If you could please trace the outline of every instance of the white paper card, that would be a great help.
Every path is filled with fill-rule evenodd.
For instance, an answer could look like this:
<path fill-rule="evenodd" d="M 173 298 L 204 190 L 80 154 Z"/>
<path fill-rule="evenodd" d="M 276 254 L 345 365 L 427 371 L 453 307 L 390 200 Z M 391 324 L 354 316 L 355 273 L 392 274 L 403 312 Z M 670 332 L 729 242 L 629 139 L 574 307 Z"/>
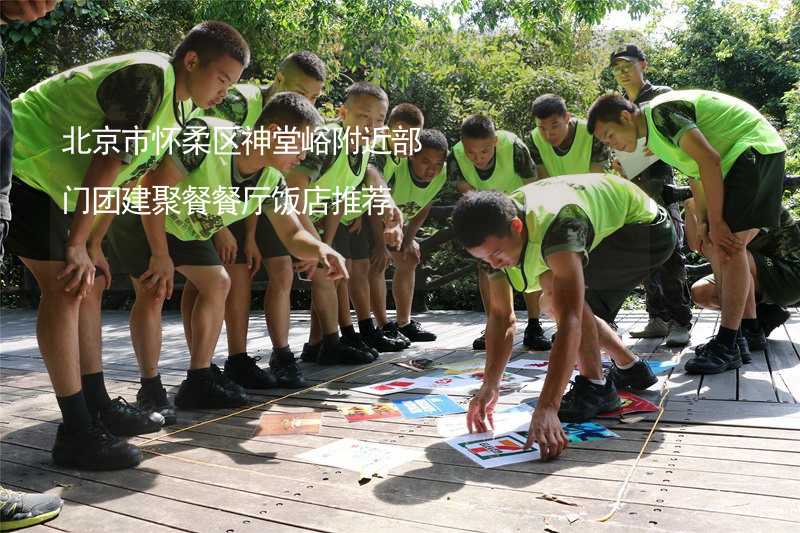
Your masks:
<path fill-rule="evenodd" d="M 646 156 L 644 152 L 646 141 L 646 137 L 638 139 L 636 148 L 634 152 L 625 152 L 613 150 L 614 156 L 620 163 L 627 179 L 631 179 L 635 177 L 659 159 L 656 155 Z"/>

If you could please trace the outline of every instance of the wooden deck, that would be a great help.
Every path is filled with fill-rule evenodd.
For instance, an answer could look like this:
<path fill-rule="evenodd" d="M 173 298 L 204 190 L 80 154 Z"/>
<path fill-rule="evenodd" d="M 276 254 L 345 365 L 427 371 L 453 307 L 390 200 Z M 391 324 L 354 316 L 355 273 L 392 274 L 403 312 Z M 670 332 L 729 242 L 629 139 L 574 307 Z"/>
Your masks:
<path fill-rule="evenodd" d="M 736 372 L 702 378 L 685 375 L 681 366 L 692 351 L 667 352 L 656 340 L 632 344 L 639 353 L 658 352 L 681 361 L 648 397 L 658 403 L 660 391 L 669 391 L 662 416 L 638 464 L 636 459 L 654 424 L 655 415 L 636 422 L 602 421 L 622 438 L 573 445 L 559 461 L 523 463 L 496 469 L 482 469 L 448 447 L 437 434 L 434 420 L 413 421 L 401 418 L 349 424 L 336 409 L 343 404 L 374 403 L 378 398 L 349 391 L 351 387 L 411 373 L 384 360 L 339 380 L 354 368 L 307 366 L 307 377 L 318 387 L 285 399 L 286 390 L 251 395 L 257 407 L 216 421 L 228 412 L 180 412 L 180 426 L 169 428 L 171 434 L 144 446 L 145 459 L 139 468 L 120 472 L 83 472 L 54 467 L 49 456 L 60 414 L 33 337 L 35 317 L 29 310 L 2 312 L 0 451 L 2 484 L 11 488 L 59 494 L 67 503 L 59 518 L 29 531 L 122 532 L 215 532 L 226 533 L 320 531 L 328 532 L 583 531 L 800 531 L 800 489 L 800 352 L 791 339 L 800 340 L 800 314 L 772 335 L 767 351 L 754 353 L 754 362 Z M 421 458 L 361 485 L 356 473 L 301 461 L 296 455 L 344 437 L 416 448 Z M 404 355 L 446 360 L 472 359 L 471 342 L 483 327 L 483 314 L 467 312 L 431 312 L 419 318 L 439 335 L 439 341 L 406 351 Z M 109 392 L 134 401 L 139 375 L 130 346 L 126 314 L 112 311 L 104 316 L 105 368 Z M 257 418 L 264 411 L 322 411 L 323 428 L 320 434 L 250 438 Z M 169 314 L 166 318 L 162 375 L 167 388 L 176 388 L 183 378 L 187 357 L 179 316 Z M 715 329 L 717 314 L 698 311 L 692 341 L 703 342 Z M 251 351 L 269 346 L 262 318 L 251 316 Z M 292 346 L 298 354 L 307 330 L 308 314 L 294 314 Z M 644 313 L 626 313 L 618 322 L 623 332 L 646 321 Z M 610 511 L 627 479 L 620 509 L 605 523 L 595 521 Z M 532 395 L 517 393 L 501 397 L 503 403 L 514 404 Z M 525 316 L 520 320 L 515 357 L 525 353 L 520 345 Z M 224 362 L 224 339 L 219 341 L 217 364 Z M 201 421 L 212 421 L 199 427 L 184 429 Z M 149 436 L 132 440 L 143 445 Z"/>

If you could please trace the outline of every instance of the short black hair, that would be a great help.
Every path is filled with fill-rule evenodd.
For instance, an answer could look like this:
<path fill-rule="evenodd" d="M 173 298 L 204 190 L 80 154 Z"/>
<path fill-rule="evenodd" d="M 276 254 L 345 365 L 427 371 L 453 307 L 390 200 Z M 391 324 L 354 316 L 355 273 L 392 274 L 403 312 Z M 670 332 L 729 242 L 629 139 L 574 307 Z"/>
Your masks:
<path fill-rule="evenodd" d="M 448 143 L 444 134 L 440 131 L 436 129 L 424 129 L 419 134 L 418 138 L 420 146 L 420 150 L 426 148 L 442 151 L 446 158 L 448 152 Z"/>
<path fill-rule="evenodd" d="M 314 106 L 307 98 L 297 93 L 287 91 L 278 93 L 271 97 L 263 108 L 254 128 L 256 129 L 266 127 L 270 124 L 276 124 L 282 127 L 295 127 L 299 129 L 307 125 L 314 128 L 322 124 L 322 118 Z"/>
<path fill-rule="evenodd" d="M 422 128 L 424 124 L 424 116 L 421 110 L 415 105 L 411 103 L 400 103 L 391 109 L 386 123 L 390 125 L 399 122 L 403 122 L 414 128 Z"/>
<path fill-rule="evenodd" d="M 250 48 L 243 36 L 233 27 L 225 22 L 213 21 L 204 21 L 194 26 L 175 49 L 173 53 L 174 61 L 180 62 L 189 51 L 196 51 L 201 64 L 206 64 L 227 54 L 247 68 L 250 61 Z"/>
<path fill-rule="evenodd" d="M 452 223 L 456 238 L 465 248 L 472 248 L 482 245 L 490 236 L 505 237 L 511 233 L 511 222 L 518 214 L 517 205 L 506 195 L 497 191 L 470 191 L 461 197 L 455 206 L 452 216 Z"/>
<path fill-rule="evenodd" d="M 388 97 L 386 93 L 383 89 L 376 85 L 366 81 L 360 81 L 352 84 L 345 90 L 345 103 L 354 97 L 365 96 L 370 96 L 382 101 L 388 102 Z"/>
<path fill-rule="evenodd" d="M 327 70 L 324 62 L 314 53 L 310 51 L 304 50 L 290 54 L 283 59 L 279 67 L 279 72 L 287 73 L 292 70 L 298 71 L 309 77 L 321 82 L 325 82 L 327 75 Z"/>
<path fill-rule="evenodd" d="M 609 92 L 597 98 L 589 108 L 587 120 L 587 129 L 593 135 L 598 121 L 620 123 L 620 115 L 622 111 L 635 112 L 637 106 L 617 92 Z"/>
<path fill-rule="evenodd" d="M 461 138 L 467 138 L 485 139 L 495 137 L 495 126 L 493 120 L 485 114 L 478 113 L 469 116 L 462 122 L 461 129 Z"/>
<path fill-rule="evenodd" d="M 554 94 L 543 94 L 534 100 L 532 108 L 533 113 L 536 118 L 543 120 L 555 115 L 562 116 L 567 113 L 566 103 L 562 97 Z"/>

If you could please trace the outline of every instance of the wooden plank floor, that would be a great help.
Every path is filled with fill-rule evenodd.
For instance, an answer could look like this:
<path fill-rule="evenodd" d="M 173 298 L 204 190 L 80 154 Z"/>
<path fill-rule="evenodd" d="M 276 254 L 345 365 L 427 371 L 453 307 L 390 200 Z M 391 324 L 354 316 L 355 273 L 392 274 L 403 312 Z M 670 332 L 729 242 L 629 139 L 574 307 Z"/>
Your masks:
<path fill-rule="evenodd" d="M 663 339 L 641 340 L 625 339 L 637 352 L 679 362 L 646 396 L 656 402 L 666 392 L 665 410 L 638 464 L 638 456 L 655 422 L 654 414 L 635 422 L 604 420 L 621 438 L 572 446 L 561 460 L 547 463 L 531 462 L 485 471 L 448 447 L 437 434 L 435 420 L 390 419 L 349 424 L 336 409 L 342 405 L 374 403 L 377 398 L 349 390 L 353 387 L 411 373 L 386 362 L 394 356 L 384 355 L 379 363 L 360 368 L 305 366 L 306 375 L 315 388 L 286 398 L 288 391 L 272 390 L 251 394 L 255 407 L 238 413 L 202 411 L 180 412 L 180 424 L 160 434 L 131 439 L 146 452 L 140 468 L 118 472 L 84 472 L 54 467 L 49 455 L 60 415 L 33 336 L 35 314 L 24 310 L 2 312 L 0 480 L 5 487 L 58 494 L 67 502 L 60 518 L 30 531 L 282 532 L 469 531 L 800 531 L 800 518 L 794 512 L 800 501 L 800 349 L 800 313 L 773 334 L 765 351 L 754 353 L 754 362 L 736 372 L 704 377 L 685 375 L 682 364 L 692 355 L 691 348 L 671 351 L 660 345 Z M 311 464 L 296 456 L 341 438 L 390 444 L 418 450 L 419 458 L 363 485 L 354 472 Z M 470 342 L 484 328 L 482 313 L 433 311 L 420 318 L 440 339 L 406 351 L 402 356 L 454 361 L 475 358 Z M 104 316 L 104 362 L 109 392 L 133 401 L 139 384 L 125 314 L 111 311 Z M 311 410 L 323 412 L 323 430 L 317 435 L 251 438 L 253 427 L 263 411 L 294 412 Z M 180 318 L 175 314 L 166 316 L 162 378 L 172 393 L 183 378 L 187 359 Z M 715 330 L 718 314 L 697 311 L 692 343 L 704 342 Z M 267 356 L 269 343 L 262 318 L 252 315 L 250 334 L 251 351 Z M 298 354 L 308 329 L 308 314 L 295 313 L 290 343 Z M 623 334 L 646 323 L 646 314 L 628 311 L 617 321 Z M 530 354 L 521 346 L 524 313 L 519 322 L 514 357 L 546 358 L 546 353 Z M 596 521 L 608 513 L 627 479 L 621 507 L 606 523 Z M 504 405 L 532 399 L 533 393 L 513 393 L 500 398 Z M 218 346 L 216 363 L 224 362 L 224 334 Z"/>

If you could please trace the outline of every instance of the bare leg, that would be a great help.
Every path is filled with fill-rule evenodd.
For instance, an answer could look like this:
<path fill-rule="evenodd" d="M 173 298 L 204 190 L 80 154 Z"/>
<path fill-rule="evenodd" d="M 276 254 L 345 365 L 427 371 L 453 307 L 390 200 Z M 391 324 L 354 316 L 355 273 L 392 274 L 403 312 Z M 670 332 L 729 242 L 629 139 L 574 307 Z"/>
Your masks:
<path fill-rule="evenodd" d="M 181 314 L 187 346 L 191 346 L 192 342 L 192 333 L 191 314 L 195 304 L 198 293 L 197 289 L 191 281 L 187 279 L 185 283 L 181 298 Z"/>
<path fill-rule="evenodd" d="M 198 293 L 188 319 L 191 325 L 192 334 L 189 348 L 191 358 L 190 369 L 209 368 L 214 353 L 224 319 L 225 309 L 225 302 L 230 286 L 230 279 L 223 266 L 182 266 L 177 268 L 197 289 Z"/>
<path fill-rule="evenodd" d="M 106 280 L 104 276 L 97 276 L 94 285 L 80 304 L 78 334 L 81 374 L 83 375 L 94 374 L 102 372 L 102 328 L 101 313 L 102 297 Z"/>
<path fill-rule="evenodd" d="M 282 348 L 288 346 L 290 323 L 291 297 L 291 291 L 294 275 L 290 256 L 273 257 L 266 259 L 265 264 L 269 279 L 264 301 L 264 313 L 273 348 Z"/>
<path fill-rule="evenodd" d="M 539 302 L 542 294 L 541 290 L 536 292 L 524 293 L 524 297 L 528 311 L 528 316 L 529 320 L 534 319 L 539 319 L 541 314 Z"/>
<path fill-rule="evenodd" d="M 369 259 L 361 259 L 357 260 L 352 260 L 349 268 L 350 278 L 347 283 L 349 286 L 349 298 L 352 302 L 358 320 L 365 320 L 371 318 L 370 305 L 369 266 Z"/>
<path fill-rule="evenodd" d="M 580 374 L 588 379 L 593 379 L 598 380 L 603 378 L 600 351 L 600 344 L 598 335 L 597 322 L 588 304 L 584 303 L 582 314 L 581 341 L 579 346 L 578 363 Z"/>
<path fill-rule="evenodd" d="M 750 291 L 751 277 L 749 270 L 747 250 L 743 248 L 730 256 L 725 260 L 717 261 L 721 274 L 721 327 L 738 330 L 747 303 L 748 295 Z M 755 236 L 758 230 L 747 230 L 735 234 L 747 243 Z"/>
<path fill-rule="evenodd" d="M 248 265 L 242 264 L 225 265 L 225 268 L 231 281 L 231 288 L 225 303 L 225 323 L 227 336 L 228 354 L 233 355 L 247 352 L 247 336 L 248 332 L 252 282 Z"/>
<path fill-rule="evenodd" d="M 370 300 L 372 311 L 380 328 L 388 323 L 386 297 L 387 299 L 386 274 L 386 265 L 382 268 L 377 268 L 370 264 L 369 277 Z M 399 312 L 400 304 L 398 303 L 395 289 L 397 281 L 393 281 L 393 294 L 395 298 L 395 304 Z M 395 272 L 394 279 L 397 280 L 397 272 Z"/>
<path fill-rule="evenodd" d="M 141 378 L 152 378 L 158 374 L 158 366 L 162 345 L 162 308 L 165 296 L 157 290 L 146 288 L 142 282 L 135 278 L 131 278 L 135 290 L 136 298 L 130 314 L 129 320 L 132 344 L 140 368 Z"/>
<path fill-rule="evenodd" d="M 410 322 L 415 282 L 415 274 L 418 263 L 415 255 L 411 254 L 392 253 L 393 260 L 395 267 L 392 290 L 397 310 L 397 321 L 398 325 L 405 326 Z"/>

